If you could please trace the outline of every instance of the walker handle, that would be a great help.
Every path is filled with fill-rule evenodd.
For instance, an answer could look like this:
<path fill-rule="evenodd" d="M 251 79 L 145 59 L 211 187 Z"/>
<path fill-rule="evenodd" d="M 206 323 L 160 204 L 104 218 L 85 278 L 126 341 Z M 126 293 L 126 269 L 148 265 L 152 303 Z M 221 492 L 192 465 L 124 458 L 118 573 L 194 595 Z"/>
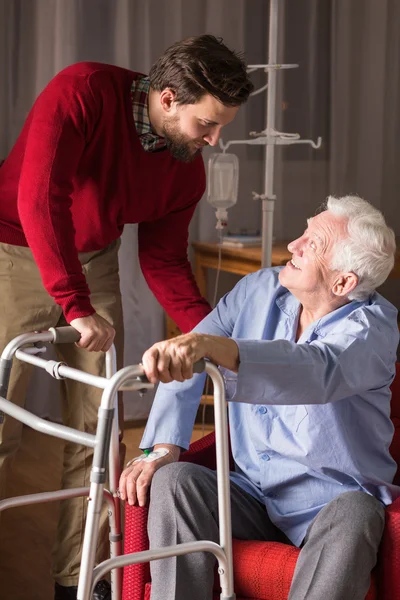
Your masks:
<path fill-rule="evenodd" d="M 205 371 L 206 367 L 206 363 L 205 359 L 201 359 L 193 364 L 193 373 L 201 373 Z"/>
<path fill-rule="evenodd" d="M 49 327 L 49 331 L 54 335 L 52 343 L 73 343 L 79 341 L 81 335 L 76 329 L 71 326 L 62 326 L 64 327 L 50 328 Z M 200 359 L 200 360 L 193 364 L 193 373 L 202 373 L 206 367 L 206 363 L 204 359 Z M 147 380 L 146 376 L 139 377 L 145 382 Z"/>
<path fill-rule="evenodd" d="M 76 329 L 71 326 L 62 326 L 64 327 L 50 328 L 49 327 L 49 331 L 54 335 L 53 339 L 51 343 L 55 344 L 66 343 L 72 343 L 80 341 L 81 334 Z"/>
<path fill-rule="evenodd" d="M 200 359 L 200 360 L 194 363 L 193 366 L 193 373 L 201 373 L 205 371 L 206 367 L 206 363 L 205 359 Z M 144 374 L 137 377 L 138 381 L 139 380 L 143 383 L 149 383 L 149 381 L 146 375 Z"/>

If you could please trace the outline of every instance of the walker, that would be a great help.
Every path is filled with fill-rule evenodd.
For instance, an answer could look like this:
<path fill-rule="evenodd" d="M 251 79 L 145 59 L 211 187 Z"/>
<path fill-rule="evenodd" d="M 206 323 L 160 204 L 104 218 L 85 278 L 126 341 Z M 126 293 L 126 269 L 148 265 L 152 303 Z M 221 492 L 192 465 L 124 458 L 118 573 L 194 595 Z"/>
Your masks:
<path fill-rule="evenodd" d="M 46 352 L 46 343 L 73 343 L 79 340 L 80 335 L 73 327 L 68 327 L 51 328 L 47 331 L 22 334 L 12 340 L 3 351 L 0 361 L 0 411 L 43 433 L 94 448 L 94 453 L 90 479 L 90 488 L 77 488 L 15 497 L 0 501 L 0 512 L 12 507 L 84 496 L 88 496 L 88 506 L 77 595 L 77 600 L 91 600 L 95 584 L 111 570 L 111 590 L 113 600 L 121 600 L 122 588 L 122 567 L 133 564 L 196 552 L 211 552 L 217 557 L 221 588 L 220 600 L 236 600 L 233 588 L 233 572 L 228 438 L 224 383 L 218 368 L 210 362 L 202 360 L 194 365 L 194 372 L 207 372 L 213 381 L 214 389 L 218 498 L 218 506 L 220 529 L 220 544 L 204 540 L 122 555 L 122 545 L 120 501 L 117 495 L 119 476 L 119 448 L 117 406 L 117 391 L 143 391 L 154 387 L 146 378 L 141 365 L 128 366 L 117 371 L 114 345 L 106 354 L 106 377 L 97 376 L 69 367 L 64 363 L 42 358 L 38 355 Z M 97 424 L 96 434 L 89 434 L 59 424 L 51 423 L 6 400 L 13 356 L 20 360 L 46 370 L 55 379 L 67 378 L 103 389 Z M 100 514 L 103 500 L 107 502 L 110 528 L 110 558 L 95 566 L 95 553 L 98 539 Z M 108 467 L 109 490 L 105 488 Z M 0 424 L 4 417 L 0 414 Z"/>

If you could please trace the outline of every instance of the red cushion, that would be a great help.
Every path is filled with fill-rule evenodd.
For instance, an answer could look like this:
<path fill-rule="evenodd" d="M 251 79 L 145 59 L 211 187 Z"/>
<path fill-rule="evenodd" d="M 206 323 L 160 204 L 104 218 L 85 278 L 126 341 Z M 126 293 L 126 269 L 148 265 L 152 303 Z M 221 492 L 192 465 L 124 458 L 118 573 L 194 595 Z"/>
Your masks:
<path fill-rule="evenodd" d="M 147 583 L 145 589 L 144 600 L 150 600 L 151 584 Z M 213 597 L 213 600 L 220 600 L 220 593 L 215 593 Z M 256 599 L 250 599 L 237 596 L 236 595 L 236 600 L 258 600 Z"/>
<path fill-rule="evenodd" d="M 395 428 L 394 436 L 390 448 L 390 452 L 398 466 L 400 463 L 400 364 L 396 363 L 396 376 L 391 386 L 392 395 L 391 404 L 391 418 Z M 400 470 L 398 468 L 394 481 L 395 485 L 400 485 Z"/>
<path fill-rule="evenodd" d="M 259 541 L 244 541 L 234 540 L 233 548 L 234 564 L 234 587 L 237 594 L 247 598 L 256 598 L 262 600 L 287 600 L 293 575 L 299 552 L 299 548 L 275 542 L 266 543 Z"/>
<path fill-rule="evenodd" d="M 233 540 L 234 571 L 234 590 L 237 596 L 237 600 L 287 600 L 296 563 L 300 550 L 295 547 L 275 542 L 247 541 Z M 374 574 L 366 600 L 377 600 L 376 578 Z M 215 582 L 214 591 L 214 598 L 219 600 L 219 579 L 217 575 Z M 150 600 L 150 594 L 151 584 L 146 584 L 144 600 Z"/>
<path fill-rule="evenodd" d="M 378 559 L 379 577 L 379 588 L 381 597 L 388 600 L 400 598 L 400 497 L 386 509 L 385 516 L 385 528 Z"/>

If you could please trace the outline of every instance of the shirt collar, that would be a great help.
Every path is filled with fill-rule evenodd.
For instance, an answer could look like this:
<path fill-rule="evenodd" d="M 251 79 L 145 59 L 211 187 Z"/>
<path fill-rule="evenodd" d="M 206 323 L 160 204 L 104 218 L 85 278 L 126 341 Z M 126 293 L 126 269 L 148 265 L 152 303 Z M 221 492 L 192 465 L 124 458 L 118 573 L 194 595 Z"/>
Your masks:
<path fill-rule="evenodd" d="M 283 294 L 279 295 L 276 299 L 276 303 L 278 307 L 286 316 L 291 317 L 297 316 L 300 307 L 300 303 L 294 295 L 287 290 Z"/>
<path fill-rule="evenodd" d="M 148 107 L 148 101 L 150 85 L 149 77 L 143 76 L 143 77 L 133 80 L 131 88 L 131 98 L 133 114 L 135 125 L 141 144 L 145 151 L 152 152 L 166 148 L 165 139 L 154 132 L 150 123 Z"/>
<path fill-rule="evenodd" d="M 319 337 L 324 337 L 328 331 L 331 331 L 333 322 L 348 317 L 351 313 L 364 304 L 365 302 L 352 301 L 325 315 L 313 323 L 312 322 L 300 338 L 303 342 L 303 335 L 307 333 L 306 337 L 308 338 L 314 333 Z M 300 301 L 288 290 L 276 298 L 276 303 L 279 309 L 285 314 L 287 318 L 294 320 L 298 316 L 300 305 Z"/>

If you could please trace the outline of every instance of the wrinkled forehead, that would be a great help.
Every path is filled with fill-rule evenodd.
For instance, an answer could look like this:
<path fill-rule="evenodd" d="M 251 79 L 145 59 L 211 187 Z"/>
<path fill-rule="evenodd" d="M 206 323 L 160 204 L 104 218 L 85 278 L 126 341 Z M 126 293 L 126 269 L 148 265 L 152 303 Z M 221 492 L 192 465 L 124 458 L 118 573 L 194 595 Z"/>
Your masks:
<path fill-rule="evenodd" d="M 317 215 L 308 219 L 307 222 L 309 232 L 329 240 L 329 239 L 336 240 L 348 237 L 348 219 L 334 214 L 328 210 L 325 210 Z"/>

